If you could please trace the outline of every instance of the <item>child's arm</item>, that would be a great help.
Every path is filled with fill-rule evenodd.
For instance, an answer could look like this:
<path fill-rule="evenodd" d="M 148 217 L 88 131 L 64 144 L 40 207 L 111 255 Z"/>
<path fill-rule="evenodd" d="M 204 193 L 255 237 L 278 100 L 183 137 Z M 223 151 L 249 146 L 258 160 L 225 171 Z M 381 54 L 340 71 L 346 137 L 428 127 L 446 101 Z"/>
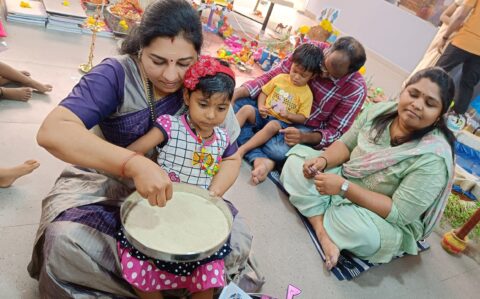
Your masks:
<path fill-rule="evenodd" d="M 154 127 L 143 136 L 138 139 L 128 146 L 127 149 L 129 149 L 136 152 L 144 154 L 144 155 L 156 146 L 162 143 L 165 139 L 163 132 L 158 128 Z"/>
<path fill-rule="evenodd" d="M 259 95 L 257 99 L 257 104 L 260 115 L 264 118 L 267 117 L 268 113 L 268 109 L 265 105 L 267 96 L 267 94 L 262 91 Z"/>
<path fill-rule="evenodd" d="M 308 119 L 302 114 L 297 114 L 286 111 L 283 111 L 278 114 L 292 123 L 295 124 L 304 124 L 304 122 Z"/>
<path fill-rule="evenodd" d="M 212 195 L 222 197 L 227 190 L 231 187 L 236 180 L 239 174 L 240 170 L 241 163 L 241 159 L 237 152 L 233 155 L 223 159 L 220 163 L 218 173 L 214 176 L 210 185 L 209 190 Z"/>

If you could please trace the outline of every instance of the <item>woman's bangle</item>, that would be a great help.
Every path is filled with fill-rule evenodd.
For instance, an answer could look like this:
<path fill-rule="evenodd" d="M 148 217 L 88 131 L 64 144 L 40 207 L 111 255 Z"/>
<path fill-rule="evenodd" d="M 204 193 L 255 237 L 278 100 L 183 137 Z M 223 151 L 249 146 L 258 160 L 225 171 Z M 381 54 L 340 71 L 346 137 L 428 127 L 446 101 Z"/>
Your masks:
<path fill-rule="evenodd" d="M 124 177 L 125 177 L 125 172 L 126 164 L 133 158 L 138 155 L 140 154 L 136 152 L 134 152 L 128 156 L 123 162 L 121 166 L 121 176 Z"/>
<path fill-rule="evenodd" d="M 324 172 L 328 165 L 328 159 L 327 161 L 326 157 L 322 156 L 317 157 L 325 160 L 325 165 L 323 169 L 322 168 L 321 172 Z"/>

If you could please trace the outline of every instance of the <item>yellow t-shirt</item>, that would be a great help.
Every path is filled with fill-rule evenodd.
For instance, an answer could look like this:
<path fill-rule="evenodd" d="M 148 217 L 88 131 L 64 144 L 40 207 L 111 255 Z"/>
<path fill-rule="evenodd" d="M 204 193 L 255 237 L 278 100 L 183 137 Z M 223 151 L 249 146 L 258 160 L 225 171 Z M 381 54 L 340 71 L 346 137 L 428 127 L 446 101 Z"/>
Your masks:
<path fill-rule="evenodd" d="M 313 98 L 312 92 L 308 85 L 302 86 L 296 86 L 292 83 L 291 83 L 289 74 L 279 74 L 262 87 L 262 91 L 267 95 L 265 106 L 270 109 L 270 115 L 278 119 L 288 123 L 292 123 L 288 120 L 282 117 L 278 114 L 283 110 L 296 114 L 301 114 L 308 118 L 310 114 Z"/>
<path fill-rule="evenodd" d="M 453 45 L 466 51 L 474 54 L 480 56 L 480 8 L 477 0 L 465 0 L 463 5 L 474 8 L 473 9 L 470 15 L 465 21 L 463 25 L 455 35 L 452 40 Z"/>

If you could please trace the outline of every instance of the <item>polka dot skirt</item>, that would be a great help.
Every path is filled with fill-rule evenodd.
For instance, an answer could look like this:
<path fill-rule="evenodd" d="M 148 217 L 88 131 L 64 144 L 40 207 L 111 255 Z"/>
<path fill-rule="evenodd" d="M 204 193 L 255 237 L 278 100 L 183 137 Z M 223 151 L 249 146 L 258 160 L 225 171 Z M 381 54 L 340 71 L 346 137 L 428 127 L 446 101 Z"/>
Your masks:
<path fill-rule="evenodd" d="M 124 234 L 122 228 L 116 236 L 119 246 L 128 251 L 129 254 L 138 260 L 145 261 L 149 260 L 160 270 L 168 272 L 175 275 L 183 275 L 190 276 L 196 268 L 202 265 L 212 262 L 212 261 L 224 259 L 231 251 L 228 241 L 216 252 L 210 256 L 202 260 L 195 262 L 170 262 L 164 261 L 157 259 L 151 258 L 139 251 L 130 244 L 126 238 Z"/>
<path fill-rule="evenodd" d="M 197 267 L 188 275 L 176 275 L 159 269 L 149 260 L 140 260 L 130 254 L 130 250 L 121 246 L 120 242 L 117 242 L 117 251 L 120 259 L 124 279 L 137 288 L 145 292 L 153 292 L 172 289 L 180 289 L 184 288 L 193 293 L 203 291 L 212 288 L 219 288 L 225 285 L 224 261 L 220 259 L 206 263 Z"/>

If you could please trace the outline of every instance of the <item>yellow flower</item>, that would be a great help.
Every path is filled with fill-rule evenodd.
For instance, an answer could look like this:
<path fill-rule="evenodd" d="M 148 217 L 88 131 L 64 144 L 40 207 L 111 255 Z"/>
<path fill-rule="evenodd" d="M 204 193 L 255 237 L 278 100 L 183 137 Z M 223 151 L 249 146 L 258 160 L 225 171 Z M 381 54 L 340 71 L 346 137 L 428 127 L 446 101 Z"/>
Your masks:
<path fill-rule="evenodd" d="M 358 72 L 362 75 L 365 75 L 366 71 L 366 67 L 364 66 L 362 66 L 359 70 Z"/>
<path fill-rule="evenodd" d="M 87 19 L 87 24 L 92 25 L 96 24 L 95 23 L 95 18 L 91 16 L 90 15 Z"/>
<path fill-rule="evenodd" d="M 31 7 L 30 3 L 25 1 L 21 1 L 20 3 L 20 7 L 25 8 L 31 8 Z"/>
<path fill-rule="evenodd" d="M 62 5 L 65 6 L 70 6 L 70 2 L 65 0 L 63 2 L 62 0 Z"/>
<path fill-rule="evenodd" d="M 309 32 L 310 28 L 310 27 L 306 25 L 301 25 L 303 26 L 299 27 L 298 32 L 301 34 L 307 34 Z"/>
<path fill-rule="evenodd" d="M 126 31 L 130 28 L 129 27 L 126 21 L 125 20 L 121 20 L 119 23 L 119 26 L 125 31 Z"/>
<path fill-rule="evenodd" d="M 323 19 L 320 24 L 321 27 L 326 31 L 330 33 L 333 31 L 333 27 L 330 21 L 326 19 Z"/>

